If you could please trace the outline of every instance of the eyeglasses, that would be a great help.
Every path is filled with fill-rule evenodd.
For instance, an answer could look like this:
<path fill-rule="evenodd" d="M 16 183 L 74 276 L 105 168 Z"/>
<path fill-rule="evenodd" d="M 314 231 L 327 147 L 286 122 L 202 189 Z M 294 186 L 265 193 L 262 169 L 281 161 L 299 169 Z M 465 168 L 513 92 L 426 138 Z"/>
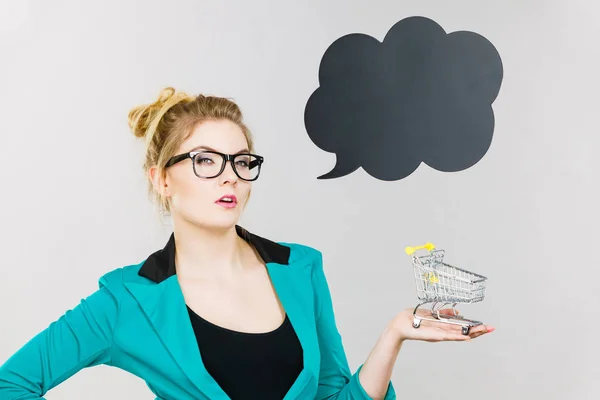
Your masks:
<path fill-rule="evenodd" d="M 223 173 L 227 162 L 230 162 L 235 173 L 239 178 L 245 181 L 253 181 L 257 179 L 260 173 L 261 166 L 265 159 L 258 155 L 248 153 L 226 154 L 214 151 L 193 151 L 172 157 L 167 163 L 165 169 L 188 158 L 192 159 L 193 171 L 196 176 L 207 179 L 214 178 Z"/>

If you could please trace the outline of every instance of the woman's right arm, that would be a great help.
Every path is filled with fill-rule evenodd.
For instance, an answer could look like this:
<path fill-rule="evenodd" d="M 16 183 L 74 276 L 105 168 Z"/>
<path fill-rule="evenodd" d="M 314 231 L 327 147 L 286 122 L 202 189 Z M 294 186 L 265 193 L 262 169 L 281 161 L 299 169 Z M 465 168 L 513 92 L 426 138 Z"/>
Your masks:
<path fill-rule="evenodd" d="M 118 300 L 111 290 L 104 285 L 105 281 L 101 278 L 99 290 L 84 299 L 74 308 L 66 313 L 33 338 L 8 359 L 0 368 L 0 399 L 5 400 L 44 399 L 44 395 L 51 389 L 67 379 L 83 368 L 101 364 L 111 364 L 111 354 L 113 335 L 119 312 Z"/>

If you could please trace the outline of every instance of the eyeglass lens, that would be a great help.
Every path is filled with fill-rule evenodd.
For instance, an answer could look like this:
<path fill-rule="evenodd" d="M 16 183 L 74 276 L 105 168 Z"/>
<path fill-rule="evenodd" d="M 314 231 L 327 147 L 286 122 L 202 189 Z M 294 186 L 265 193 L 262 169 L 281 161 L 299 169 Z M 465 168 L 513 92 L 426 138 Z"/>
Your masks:
<path fill-rule="evenodd" d="M 200 152 L 194 156 L 194 171 L 197 176 L 204 178 L 211 178 L 217 176 L 221 171 L 225 162 L 224 158 L 218 154 L 207 152 Z M 255 179 L 258 175 L 259 169 L 257 157 L 245 154 L 235 155 L 233 164 L 234 164 L 235 171 L 242 179 L 251 180 Z"/>

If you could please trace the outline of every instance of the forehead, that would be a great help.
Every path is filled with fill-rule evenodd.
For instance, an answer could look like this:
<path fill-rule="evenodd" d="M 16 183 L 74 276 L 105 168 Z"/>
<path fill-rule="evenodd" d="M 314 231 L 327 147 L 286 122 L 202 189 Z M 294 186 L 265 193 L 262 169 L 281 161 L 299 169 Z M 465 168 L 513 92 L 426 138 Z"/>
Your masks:
<path fill-rule="evenodd" d="M 189 151 L 193 148 L 201 146 L 205 146 L 226 153 L 235 153 L 248 147 L 247 141 L 245 135 L 238 125 L 228 120 L 208 120 L 196 125 L 188 138 L 184 141 L 180 147 L 181 152 Z"/>

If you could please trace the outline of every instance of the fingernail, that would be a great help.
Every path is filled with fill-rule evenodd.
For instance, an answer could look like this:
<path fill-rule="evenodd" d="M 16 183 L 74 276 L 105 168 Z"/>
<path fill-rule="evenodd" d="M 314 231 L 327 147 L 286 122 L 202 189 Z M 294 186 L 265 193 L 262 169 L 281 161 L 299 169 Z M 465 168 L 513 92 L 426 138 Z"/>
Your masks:
<path fill-rule="evenodd" d="M 493 327 L 488 327 L 487 330 L 487 332 L 491 332 L 495 330 L 495 328 Z"/>

